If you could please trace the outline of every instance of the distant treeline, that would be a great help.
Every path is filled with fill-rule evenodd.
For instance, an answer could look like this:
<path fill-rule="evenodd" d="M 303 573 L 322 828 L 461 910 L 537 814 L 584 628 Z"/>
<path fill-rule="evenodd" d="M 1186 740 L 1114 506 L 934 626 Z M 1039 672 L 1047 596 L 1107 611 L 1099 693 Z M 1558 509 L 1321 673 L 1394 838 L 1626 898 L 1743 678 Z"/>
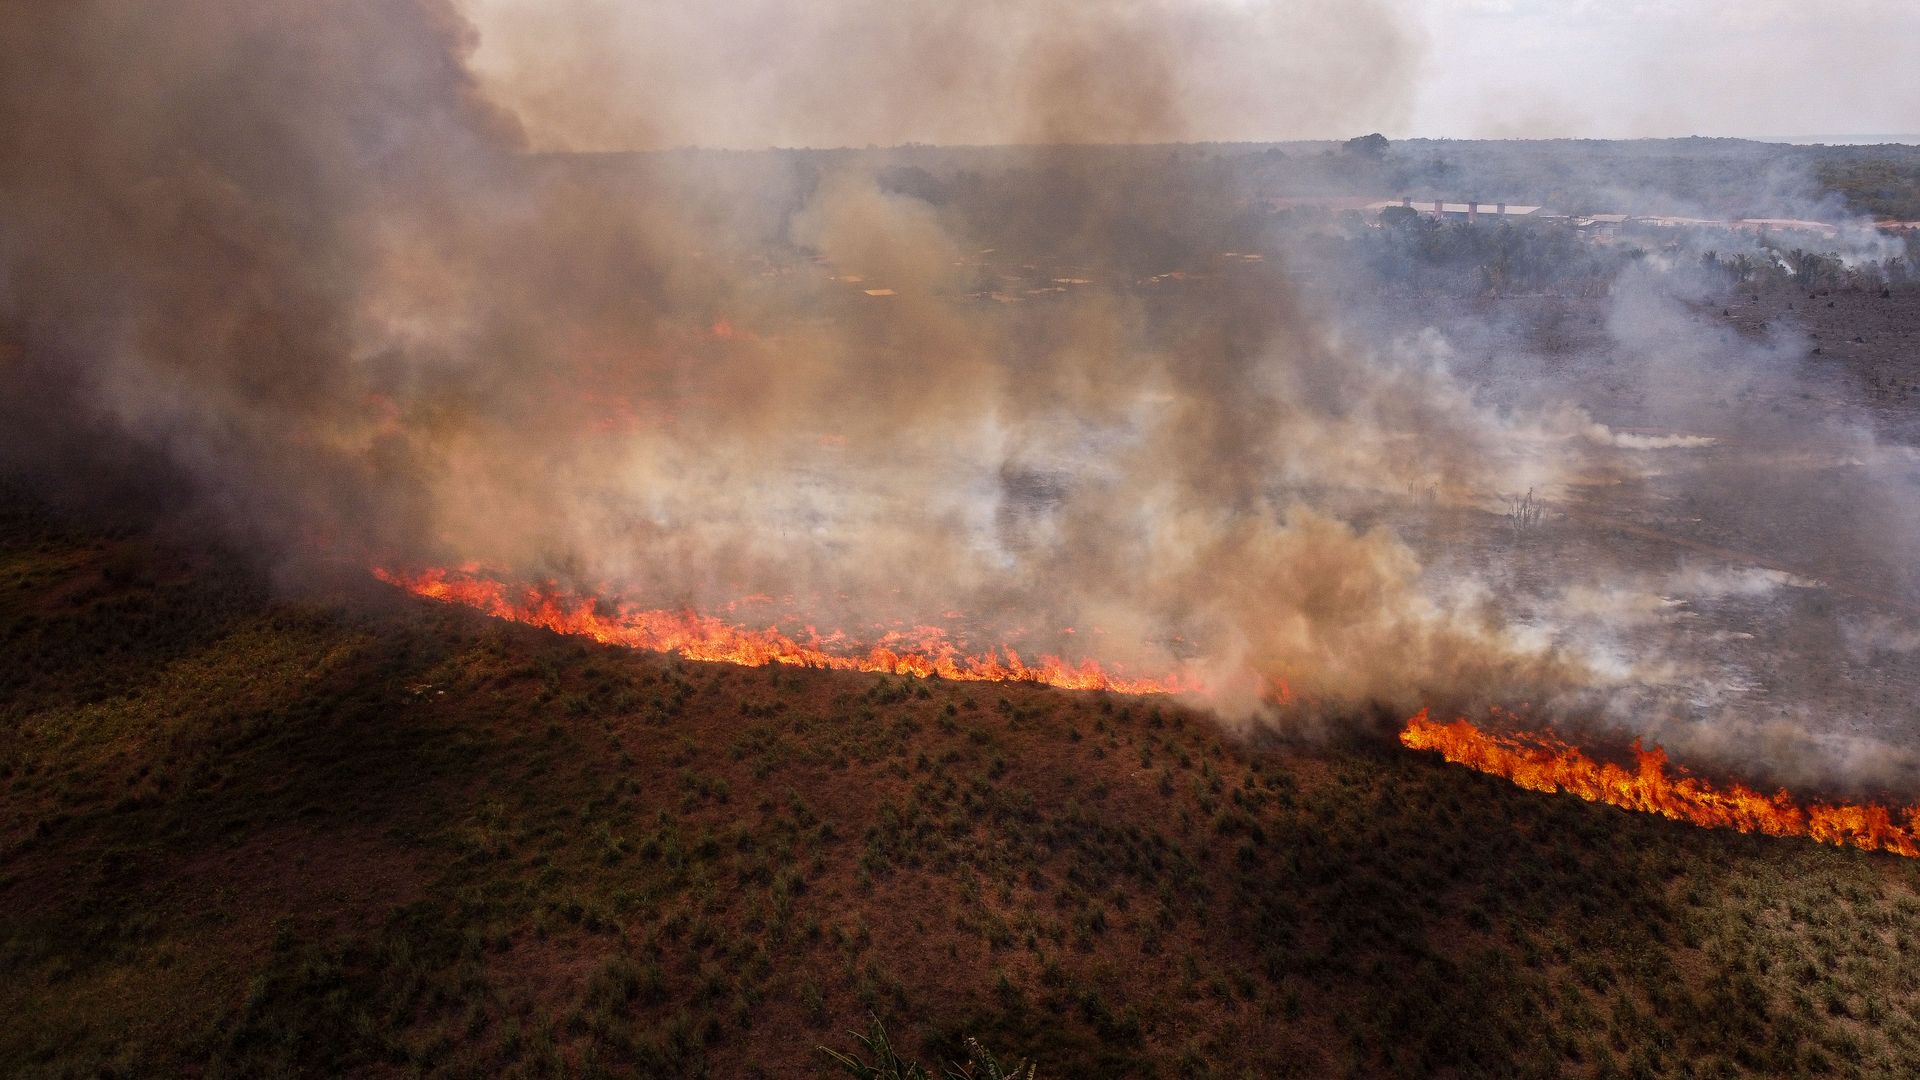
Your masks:
<path fill-rule="evenodd" d="M 1681 214 L 1716 218 L 1862 215 L 1881 219 L 1920 220 L 1920 146 L 1889 144 L 1869 146 L 1807 146 L 1712 138 L 1640 140 L 1389 140 L 1373 134 L 1341 143 L 1207 144 L 1165 147 L 1011 148 L 908 148 L 824 153 L 855 157 L 868 153 L 898 167 L 922 169 L 935 176 L 1054 170 L 1093 177 L 1165 169 L 1168 179 L 1255 199 L 1308 195 L 1370 195 L 1542 205 L 1567 213 Z"/>
<path fill-rule="evenodd" d="M 829 176 L 842 171 L 871 173 L 885 194 L 923 204 L 960 241 L 1000 253 L 996 258 L 1085 266 L 1108 278 L 1195 268 L 1222 251 L 1262 252 L 1311 274 L 1342 267 L 1369 267 L 1381 281 L 1460 293 L 1604 290 L 1620 268 L 1648 253 L 1690 263 L 1709 247 L 1751 279 L 1794 269 L 1754 238 L 1712 236 L 1709 229 L 1625 236 L 1614 246 L 1589 244 L 1565 228 L 1434 222 L 1421 217 L 1377 214 L 1285 206 L 1299 196 L 1437 199 L 1543 206 L 1566 213 L 1665 214 L 1698 218 L 1797 217 L 1838 220 L 1857 213 L 1920 221 L 1920 147 L 1897 145 L 1854 147 L 1793 146 L 1731 139 L 1490 141 L 1405 140 L 1366 136 L 1344 142 L 1157 146 L 952 147 L 544 156 L 539 167 L 566 170 L 577 181 L 631 186 L 635 197 L 678 202 L 689 219 L 711 223 L 714 244 L 806 256 L 809 251 L 792 227 Z M 1859 252 L 1845 264 L 1854 278 L 1902 281 L 1919 253 L 1908 239 L 1899 266 L 1862 267 Z M 1827 256 L 1833 251 L 1817 239 L 1781 241 Z M 1829 273 L 1802 260 L 1807 273 Z"/>
<path fill-rule="evenodd" d="M 1869 147 L 1811 147 L 1815 177 L 1825 189 L 1842 197 L 1853 210 L 1878 218 L 1920 222 L 1920 147 L 1890 145 Z"/>
<path fill-rule="evenodd" d="M 1895 144 L 1872 146 L 1800 146 L 1731 139 L 1469 141 L 1415 140 L 1392 142 L 1370 135 L 1335 146 L 1274 147 L 1247 157 L 1254 187 L 1277 195 L 1361 193 L 1543 205 L 1567 213 L 1683 214 L 1717 218 L 1866 216 L 1904 220 L 1920 220 L 1920 147 Z"/>
<path fill-rule="evenodd" d="M 1626 245 L 1596 245 L 1583 241 L 1570 229 L 1440 221 L 1394 207 L 1381 216 L 1383 227 L 1355 227 L 1354 216 L 1346 215 L 1341 226 L 1332 230 L 1304 228 L 1283 246 L 1294 252 L 1290 261 L 1351 266 L 1380 284 L 1419 292 L 1461 296 L 1542 293 L 1565 295 L 1603 295 L 1622 268 L 1646 256 L 1644 250 Z"/>
<path fill-rule="evenodd" d="M 1850 264 L 1834 253 L 1790 247 L 1757 253 L 1741 252 L 1725 256 L 1713 249 L 1701 253 L 1700 260 L 1704 269 L 1732 284 L 1769 286 L 1792 285 L 1814 289 L 1891 287 L 1910 285 L 1920 280 L 1915 261 L 1908 255 Z"/>
<path fill-rule="evenodd" d="M 1879 248 L 1841 254 L 1813 238 L 1778 240 L 1724 228 L 1669 228 L 1624 235 L 1611 243 L 1595 243 L 1565 225 L 1446 222 L 1396 206 L 1375 215 L 1350 212 L 1332 214 L 1312 209 L 1275 213 L 1270 228 L 1271 243 L 1293 266 L 1359 270 L 1378 286 L 1430 294 L 1473 296 L 1548 293 L 1560 295 L 1604 295 L 1624 268 L 1643 263 L 1663 271 L 1703 270 L 1714 280 L 1750 287 L 1853 288 L 1900 287 L 1920 282 L 1920 237 L 1912 234 Z"/>

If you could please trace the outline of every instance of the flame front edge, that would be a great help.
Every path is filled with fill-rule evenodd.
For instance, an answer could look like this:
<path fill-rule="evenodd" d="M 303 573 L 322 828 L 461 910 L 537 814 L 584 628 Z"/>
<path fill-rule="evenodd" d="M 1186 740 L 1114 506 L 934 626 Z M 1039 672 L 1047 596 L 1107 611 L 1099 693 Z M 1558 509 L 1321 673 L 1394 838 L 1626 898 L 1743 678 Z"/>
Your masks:
<path fill-rule="evenodd" d="M 1141 694 L 1177 693 L 1197 688 L 1179 678 L 1130 678 L 1107 672 L 1093 659 L 1073 663 L 1049 656 L 1029 665 L 1011 648 L 966 655 L 942 640 L 904 651 L 878 645 L 857 656 L 834 653 L 774 630 L 743 629 L 699 613 L 613 607 L 609 614 L 594 597 L 570 595 L 550 587 L 517 586 L 469 572 L 432 569 L 410 575 L 375 567 L 374 576 L 418 596 L 477 609 L 491 616 L 617 645 L 676 655 L 691 660 L 758 666 L 774 664 L 970 681 L 1025 681 L 1063 688 Z M 1800 804 L 1784 789 L 1770 796 L 1737 783 L 1720 788 L 1676 768 L 1670 776 L 1666 751 L 1634 742 L 1635 769 L 1596 761 L 1549 733 L 1496 733 L 1482 730 L 1464 718 L 1442 724 L 1423 710 L 1409 720 L 1399 739 L 1409 749 L 1436 751 L 1447 761 L 1503 778 L 1532 791 L 1559 793 L 1707 827 L 1813 839 L 1820 842 L 1920 858 L 1920 806 L 1896 813 L 1879 804 Z"/>
<path fill-rule="evenodd" d="M 1549 733 L 1495 733 L 1482 730 L 1463 718 L 1444 724 L 1431 720 L 1426 709 L 1410 719 L 1399 740 L 1410 749 L 1438 751 L 1446 761 L 1510 780 L 1523 788 L 1547 793 L 1562 792 L 1625 809 L 1656 814 L 1699 826 L 1813 839 L 1819 842 L 1920 858 L 1920 806 L 1896 813 L 1879 804 L 1799 804 L 1786 790 L 1768 796 L 1738 783 L 1719 788 L 1676 767 L 1669 775 L 1667 754 L 1658 746 L 1645 750 L 1637 738 L 1632 746 L 1636 768 L 1598 762 Z"/>
<path fill-rule="evenodd" d="M 1066 689 L 1111 691 L 1130 694 L 1166 694 L 1197 690 L 1197 685 L 1181 677 L 1135 678 L 1109 672 L 1091 658 L 1075 663 L 1047 655 L 1030 664 L 1008 647 L 967 655 L 945 640 L 929 640 L 907 650 L 878 645 L 856 655 L 826 651 L 817 641 L 802 642 L 775 629 L 754 630 L 737 627 L 716 618 L 688 611 L 642 610 L 567 593 L 550 586 L 514 585 L 464 570 L 431 569 L 412 575 L 376 567 L 373 576 L 418 596 L 477 609 L 493 617 L 533 625 L 564 634 L 588 637 L 598 642 L 676 655 L 689 660 L 723 662 L 755 667 L 773 664 L 981 682 L 1032 682 Z"/>

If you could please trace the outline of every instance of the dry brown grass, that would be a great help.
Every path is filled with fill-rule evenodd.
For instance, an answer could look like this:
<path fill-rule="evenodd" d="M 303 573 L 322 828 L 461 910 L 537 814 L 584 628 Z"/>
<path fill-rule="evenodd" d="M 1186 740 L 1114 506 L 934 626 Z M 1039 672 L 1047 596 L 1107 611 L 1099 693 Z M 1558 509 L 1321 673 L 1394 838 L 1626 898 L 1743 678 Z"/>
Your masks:
<path fill-rule="evenodd" d="M 1173 703 L 1051 690 L 688 664 L 583 644 L 413 601 L 284 603 L 216 560 L 179 559 L 138 535 L 109 541 L 14 505 L 0 527 L 0 634 L 10 659 L 0 733 L 0 968 L 0 1071 L 12 1075 L 817 1075 L 872 1014 L 902 1051 L 931 1065 L 964 1058 L 964 1034 L 1049 1076 L 1896 1075 L 1919 1057 L 1920 868 L 1896 859 L 1698 830 L 1516 789 L 1400 750 L 1374 732 L 1334 745 L 1246 747 Z"/>

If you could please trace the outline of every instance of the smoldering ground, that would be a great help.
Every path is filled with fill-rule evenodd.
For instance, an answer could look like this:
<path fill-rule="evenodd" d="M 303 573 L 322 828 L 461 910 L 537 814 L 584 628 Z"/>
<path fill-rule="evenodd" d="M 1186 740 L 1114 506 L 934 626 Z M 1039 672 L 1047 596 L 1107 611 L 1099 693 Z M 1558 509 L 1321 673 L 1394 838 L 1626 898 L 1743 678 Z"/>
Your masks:
<path fill-rule="evenodd" d="M 1534 489 L 1554 499 L 1620 466 L 1615 432 L 1552 394 L 1515 408 L 1454 373 L 1445 340 L 1335 325 L 1272 267 L 1149 288 L 1163 262 L 1206 241 L 1157 153 L 1120 154 L 1077 143 L 1166 141 L 1225 132 L 1269 101 L 1287 121 L 1334 127 L 1394 108 L 1412 45 L 1372 6 L 986 6 L 959 16 L 855 4 L 648 16 L 597 37 L 520 12 L 527 35 L 482 84 L 469 62 L 480 43 L 458 10 L 443 3 L 41 5 L 7 22 L 0 240 L 10 431 L 92 430 L 98 437 L 12 444 L 40 472 L 76 476 L 106 442 L 163 460 L 182 481 L 169 495 L 296 576 L 315 561 L 488 565 L 703 610 L 755 593 L 798 598 L 821 625 L 860 626 L 957 610 L 1045 635 L 1075 626 L 1131 671 L 1194 666 L 1228 717 L 1260 715 L 1284 684 L 1294 711 L 1531 701 L 1544 711 L 1593 710 L 1613 686 L 1678 684 L 1616 632 L 1554 632 L 1494 568 L 1440 559 L 1412 535 L 1438 509 L 1497 524 L 1505 497 Z M 978 213 L 911 192 L 886 154 L 661 152 L 607 159 L 531 152 L 542 139 L 591 144 L 612 129 L 641 142 L 768 140 L 840 107 L 893 138 L 1039 143 L 1000 159 L 1033 185 L 996 211 L 1035 224 L 1027 251 L 986 251 Z M 777 53 L 742 115 L 722 122 L 714 75 Z M 558 63 L 613 73 L 602 101 L 546 79 Z M 649 64 L 626 61 L 616 47 L 646 39 Z M 1379 77 L 1354 82 L 1351 56 Z"/>
<path fill-rule="evenodd" d="M 1518 301 L 1439 320 L 1454 336 L 1459 377 L 1515 411 L 1538 416 L 1552 402 L 1579 403 L 1561 432 L 1596 423 L 1575 437 L 1590 445 L 1560 490 L 1543 493 L 1542 521 L 1524 536 L 1461 529 L 1421 547 L 1430 578 L 1464 578 L 1491 590 L 1510 627 L 1575 654 L 1607 676 L 1556 703 L 1569 727 L 1624 742 L 1630 735 L 1664 743 L 1682 761 L 1728 768 L 1749 778 L 1878 795 L 1915 790 L 1909 703 L 1917 671 L 1898 644 L 1917 615 L 1911 570 L 1916 473 L 1903 412 L 1877 404 L 1869 383 L 1813 348 L 1835 332 L 1828 322 L 1793 317 L 1794 304 L 1826 314 L 1828 296 L 1799 291 L 1737 296 L 1694 258 L 1644 263 L 1615 280 L 1610 296 L 1579 301 Z"/>

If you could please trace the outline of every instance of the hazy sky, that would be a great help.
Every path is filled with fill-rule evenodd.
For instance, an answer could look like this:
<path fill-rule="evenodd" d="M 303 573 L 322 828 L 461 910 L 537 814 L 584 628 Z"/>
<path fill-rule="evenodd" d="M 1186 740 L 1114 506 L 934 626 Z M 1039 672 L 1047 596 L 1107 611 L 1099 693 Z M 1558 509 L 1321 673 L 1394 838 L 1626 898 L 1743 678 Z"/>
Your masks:
<path fill-rule="evenodd" d="M 744 146 L 1086 139 L 1274 139 L 1344 137 L 1374 129 L 1401 136 L 1498 137 L 1920 133 L 1920 0 L 713 0 L 702 5 L 636 0 L 461 0 L 481 31 L 476 66 L 544 146 L 608 149 L 690 144 Z"/>
<path fill-rule="evenodd" d="M 1546 136 L 1777 135 L 1920 132 L 1920 0 L 1419 0 L 1420 17 L 1426 33 L 1408 134 L 1497 137 Z"/>

